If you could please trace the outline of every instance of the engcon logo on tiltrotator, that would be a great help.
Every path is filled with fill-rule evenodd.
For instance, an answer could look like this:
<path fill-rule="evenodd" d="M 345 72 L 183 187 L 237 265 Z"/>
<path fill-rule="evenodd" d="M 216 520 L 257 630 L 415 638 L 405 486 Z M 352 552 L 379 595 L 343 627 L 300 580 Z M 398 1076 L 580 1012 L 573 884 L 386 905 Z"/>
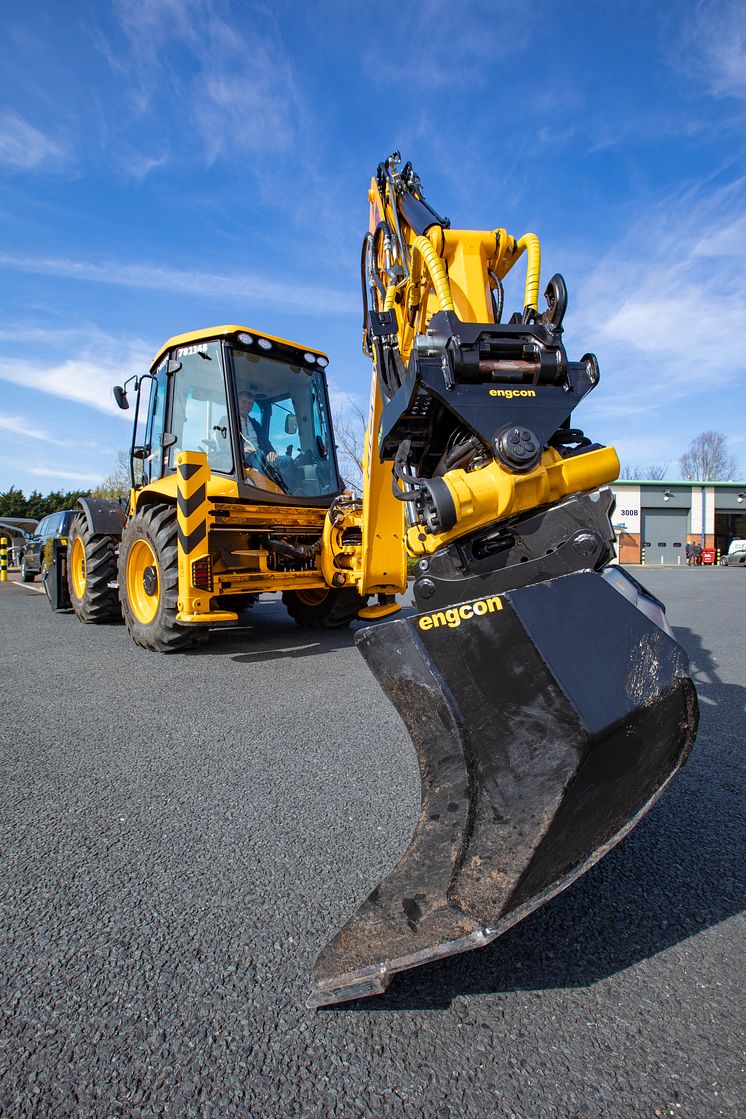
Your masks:
<path fill-rule="evenodd" d="M 493 397 L 502 397 L 507 399 L 511 399 L 515 397 L 534 397 L 537 395 L 535 389 L 493 389 L 489 389 L 489 395 Z"/>
<path fill-rule="evenodd" d="M 444 610 L 421 616 L 418 620 L 418 625 L 420 629 L 425 631 L 441 627 L 456 628 L 464 621 L 468 621 L 475 617 L 480 617 L 490 613 L 502 611 L 503 607 L 502 599 L 496 595 L 487 599 L 483 599 Z"/>

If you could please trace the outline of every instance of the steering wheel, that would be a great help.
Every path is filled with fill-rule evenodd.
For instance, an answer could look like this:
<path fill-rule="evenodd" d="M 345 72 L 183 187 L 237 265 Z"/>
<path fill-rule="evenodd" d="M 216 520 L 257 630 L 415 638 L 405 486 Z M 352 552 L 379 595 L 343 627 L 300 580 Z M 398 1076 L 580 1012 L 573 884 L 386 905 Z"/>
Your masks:
<path fill-rule="evenodd" d="M 282 490 L 286 495 L 290 492 L 285 482 L 280 473 L 269 460 L 263 451 L 246 437 L 242 434 L 244 442 L 252 453 L 256 454 L 261 464 L 262 472 Z"/>

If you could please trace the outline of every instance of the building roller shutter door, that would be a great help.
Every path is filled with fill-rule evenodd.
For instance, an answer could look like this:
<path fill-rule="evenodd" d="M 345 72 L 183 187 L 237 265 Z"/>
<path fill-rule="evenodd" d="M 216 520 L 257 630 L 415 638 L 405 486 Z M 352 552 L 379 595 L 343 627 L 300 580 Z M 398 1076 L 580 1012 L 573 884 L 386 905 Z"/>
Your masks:
<path fill-rule="evenodd" d="M 645 546 L 646 564 L 686 564 L 685 548 L 687 540 L 688 512 L 677 509 L 661 510 L 643 513 L 643 543 Z"/>

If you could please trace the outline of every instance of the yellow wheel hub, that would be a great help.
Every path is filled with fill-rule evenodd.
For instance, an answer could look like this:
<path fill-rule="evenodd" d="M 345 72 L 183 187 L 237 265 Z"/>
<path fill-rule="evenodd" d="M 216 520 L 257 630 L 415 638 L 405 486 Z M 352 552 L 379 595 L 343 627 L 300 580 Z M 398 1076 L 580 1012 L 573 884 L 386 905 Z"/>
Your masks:
<path fill-rule="evenodd" d="M 76 536 L 73 541 L 70 560 L 70 566 L 71 580 L 73 593 L 76 599 L 81 600 L 84 598 L 86 586 L 86 560 L 84 543 L 80 537 Z"/>
<path fill-rule="evenodd" d="M 305 606 L 315 606 L 319 605 L 326 599 L 328 592 L 328 588 L 307 588 L 296 592 L 298 598 Z"/>
<path fill-rule="evenodd" d="M 157 615 L 160 601 L 160 578 L 157 558 L 153 549 L 145 539 L 139 539 L 133 544 L 127 560 L 126 581 L 128 600 L 133 614 L 139 623 L 146 625 L 151 624 Z"/>

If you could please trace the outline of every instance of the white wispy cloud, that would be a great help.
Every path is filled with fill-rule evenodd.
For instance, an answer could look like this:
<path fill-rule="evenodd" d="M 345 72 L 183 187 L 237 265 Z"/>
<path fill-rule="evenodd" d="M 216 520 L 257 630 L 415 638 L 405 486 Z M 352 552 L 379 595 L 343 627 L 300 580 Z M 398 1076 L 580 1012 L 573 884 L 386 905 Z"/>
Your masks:
<path fill-rule="evenodd" d="M 70 447 L 74 445 L 74 441 L 69 439 L 61 439 L 48 431 L 37 426 L 26 417 L 20 415 L 4 414 L 0 413 L 0 430 L 9 432 L 23 439 L 30 439 L 62 447 Z"/>
<path fill-rule="evenodd" d="M 746 307 L 739 272 L 733 261 L 742 255 L 746 226 L 742 217 L 746 180 L 736 180 L 718 188 L 694 186 L 645 210 L 623 238 L 611 248 L 580 285 L 568 323 L 568 346 L 573 352 L 579 344 L 600 353 L 604 392 L 589 399 L 587 412 L 597 417 L 637 418 L 667 409 L 674 402 L 729 388 L 734 401 L 746 397 L 746 373 L 729 340 L 741 337 L 746 329 Z"/>
<path fill-rule="evenodd" d="M 112 384 L 120 383 L 129 370 L 145 371 L 150 359 L 141 352 L 130 350 L 123 346 L 115 358 L 106 358 L 100 353 L 85 354 L 57 361 L 29 358 L 0 357 L 0 379 L 20 386 L 84 405 L 110 415 L 123 416 L 113 400 Z"/>
<path fill-rule="evenodd" d="M 19 170 L 57 170 L 65 166 L 70 160 L 70 152 L 64 144 L 41 131 L 18 114 L 7 112 L 0 116 L 0 163 Z"/>
<path fill-rule="evenodd" d="M 363 56 L 366 69 L 375 82 L 391 87 L 400 81 L 405 72 L 407 92 L 425 93 L 458 86 L 458 75 L 468 67 L 471 82 L 486 88 L 495 81 L 496 68 L 504 73 L 505 66 L 529 50 L 534 30 L 541 18 L 540 4 L 519 5 L 501 0 L 470 0 L 469 4 L 457 6 L 446 0 L 429 0 L 424 5 L 393 4 L 386 12 L 388 46 L 382 49 L 379 35 L 374 35 L 374 28 L 380 17 L 374 8 L 368 9 L 368 22 L 362 34 L 359 25 L 364 6 L 350 5 L 347 14 L 351 35 L 356 33 L 366 45 Z M 327 18 L 344 19 L 334 4 Z M 505 42 L 510 42 L 510 60 L 505 57 Z"/>
<path fill-rule="evenodd" d="M 99 46 L 115 72 L 126 81 L 135 112 L 143 117 L 158 97 L 162 105 L 164 97 L 177 105 L 180 122 L 188 126 L 186 132 L 200 139 L 205 159 L 209 164 L 225 153 L 234 159 L 239 153 L 261 157 L 248 168 L 260 173 L 266 157 L 291 150 L 298 135 L 304 100 L 296 82 L 291 62 L 268 11 L 244 9 L 240 20 L 225 5 L 188 0 L 118 0 L 113 9 L 125 47 L 116 49 L 99 35 Z"/>
<path fill-rule="evenodd" d="M 64 258 L 0 252 L 0 267 L 35 274 L 48 275 L 147 290 L 157 290 L 198 296 L 204 299 L 220 300 L 240 298 L 249 301 L 252 307 L 300 311 L 304 313 L 350 314 L 358 312 L 357 299 L 350 294 L 331 290 L 325 287 L 311 288 L 292 282 L 274 281 L 261 274 L 204 272 L 172 269 L 144 263 L 97 262 Z"/>
<path fill-rule="evenodd" d="M 85 484 L 96 484 L 102 481 L 102 473 L 75 471 L 68 470 L 63 463 L 39 464 L 25 468 L 31 476 L 52 480 L 56 487 L 69 482 L 81 482 Z"/>
<path fill-rule="evenodd" d="M 701 0 L 687 9 L 686 19 L 679 19 L 680 29 L 673 37 L 668 59 L 672 67 L 706 86 L 715 97 L 746 100 L 746 21 L 741 0 Z"/>

